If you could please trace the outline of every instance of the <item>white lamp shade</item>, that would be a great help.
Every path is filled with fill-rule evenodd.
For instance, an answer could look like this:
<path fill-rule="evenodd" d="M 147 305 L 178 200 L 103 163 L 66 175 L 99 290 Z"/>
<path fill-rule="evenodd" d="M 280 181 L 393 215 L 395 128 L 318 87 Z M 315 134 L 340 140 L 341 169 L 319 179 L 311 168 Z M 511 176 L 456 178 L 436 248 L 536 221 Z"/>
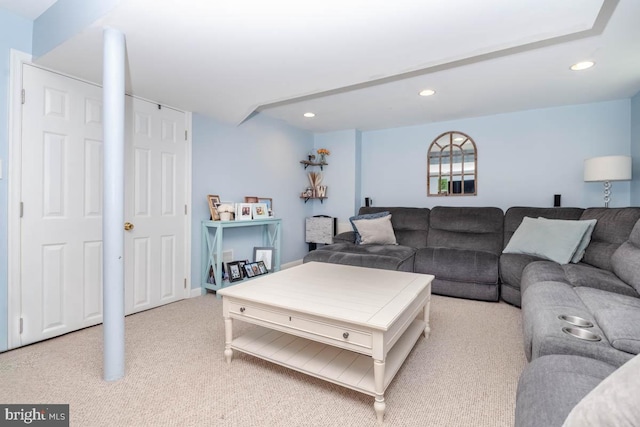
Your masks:
<path fill-rule="evenodd" d="M 584 181 L 588 182 L 595 181 L 618 181 L 631 180 L 632 176 L 632 160 L 630 156 L 607 156 L 588 159 L 584 160 Z"/>

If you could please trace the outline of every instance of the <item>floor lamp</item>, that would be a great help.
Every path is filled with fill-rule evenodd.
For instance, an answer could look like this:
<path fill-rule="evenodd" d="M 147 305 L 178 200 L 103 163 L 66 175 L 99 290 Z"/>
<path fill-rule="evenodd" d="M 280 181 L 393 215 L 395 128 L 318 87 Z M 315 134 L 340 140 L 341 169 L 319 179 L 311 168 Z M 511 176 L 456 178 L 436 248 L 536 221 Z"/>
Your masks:
<path fill-rule="evenodd" d="M 604 182 L 604 195 L 605 207 L 609 206 L 611 191 L 611 181 L 622 181 L 631 180 L 632 176 L 632 160 L 630 156 L 606 156 L 586 159 L 584 163 L 584 182 Z"/>

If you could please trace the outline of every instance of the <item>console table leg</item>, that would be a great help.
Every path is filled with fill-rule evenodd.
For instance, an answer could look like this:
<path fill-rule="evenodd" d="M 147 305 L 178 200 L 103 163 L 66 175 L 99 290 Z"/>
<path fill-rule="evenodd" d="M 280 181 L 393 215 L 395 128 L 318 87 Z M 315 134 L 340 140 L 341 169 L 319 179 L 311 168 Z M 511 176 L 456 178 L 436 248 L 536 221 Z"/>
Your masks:
<path fill-rule="evenodd" d="M 424 338 L 429 338 L 430 332 L 430 326 L 429 322 L 430 312 L 430 295 L 427 299 L 427 300 L 423 309 L 424 319 L 424 320 L 426 324 L 423 334 Z"/>
<path fill-rule="evenodd" d="M 224 319 L 225 329 L 225 346 L 224 355 L 227 363 L 230 364 L 232 359 L 233 352 L 231 348 L 231 343 L 233 338 L 232 325 L 232 320 L 230 317 Z"/>
<path fill-rule="evenodd" d="M 386 405 L 384 397 L 384 386 L 385 366 L 385 362 L 378 360 L 374 360 L 374 370 L 375 396 L 374 409 L 376 413 L 378 424 L 383 422 Z"/>

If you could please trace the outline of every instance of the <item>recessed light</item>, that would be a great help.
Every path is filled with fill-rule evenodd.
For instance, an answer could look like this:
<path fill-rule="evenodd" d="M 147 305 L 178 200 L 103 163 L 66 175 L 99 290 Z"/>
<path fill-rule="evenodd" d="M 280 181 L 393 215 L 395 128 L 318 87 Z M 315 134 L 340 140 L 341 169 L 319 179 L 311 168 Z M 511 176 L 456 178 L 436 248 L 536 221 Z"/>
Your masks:
<path fill-rule="evenodd" d="M 436 93 L 435 90 L 430 89 L 426 89 L 419 92 L 420 97 L 421 96 L 431 96 L 435 94 Z"/>
<path fill-rule="evenodd" d="M 591 61 L 585 61 L 574 64 L 570 68 L 571 70 L 576 71 L 584 70 L 592 67 L 596 64 L 595 63 Z"/>
<path fill-rule="evenodd" d="M 303 114 L 304 116 L 305 117 L 310 118 L 315 117 L 315 114 L 311 112 L 307 112 Z"/>

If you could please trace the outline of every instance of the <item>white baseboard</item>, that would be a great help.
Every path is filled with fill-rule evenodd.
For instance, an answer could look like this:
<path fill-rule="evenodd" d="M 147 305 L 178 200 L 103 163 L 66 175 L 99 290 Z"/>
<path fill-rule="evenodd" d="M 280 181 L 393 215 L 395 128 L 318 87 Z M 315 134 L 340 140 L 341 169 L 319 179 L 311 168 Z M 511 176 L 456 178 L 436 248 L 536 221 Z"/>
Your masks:
<path fill-rule="evenodd" d="M 304 260 L 301 259 L 297 260 L 287 263 L 281 265 L 281 270 L 282 270 L 294 267 L 303 263 L 303 261 Z"/>

